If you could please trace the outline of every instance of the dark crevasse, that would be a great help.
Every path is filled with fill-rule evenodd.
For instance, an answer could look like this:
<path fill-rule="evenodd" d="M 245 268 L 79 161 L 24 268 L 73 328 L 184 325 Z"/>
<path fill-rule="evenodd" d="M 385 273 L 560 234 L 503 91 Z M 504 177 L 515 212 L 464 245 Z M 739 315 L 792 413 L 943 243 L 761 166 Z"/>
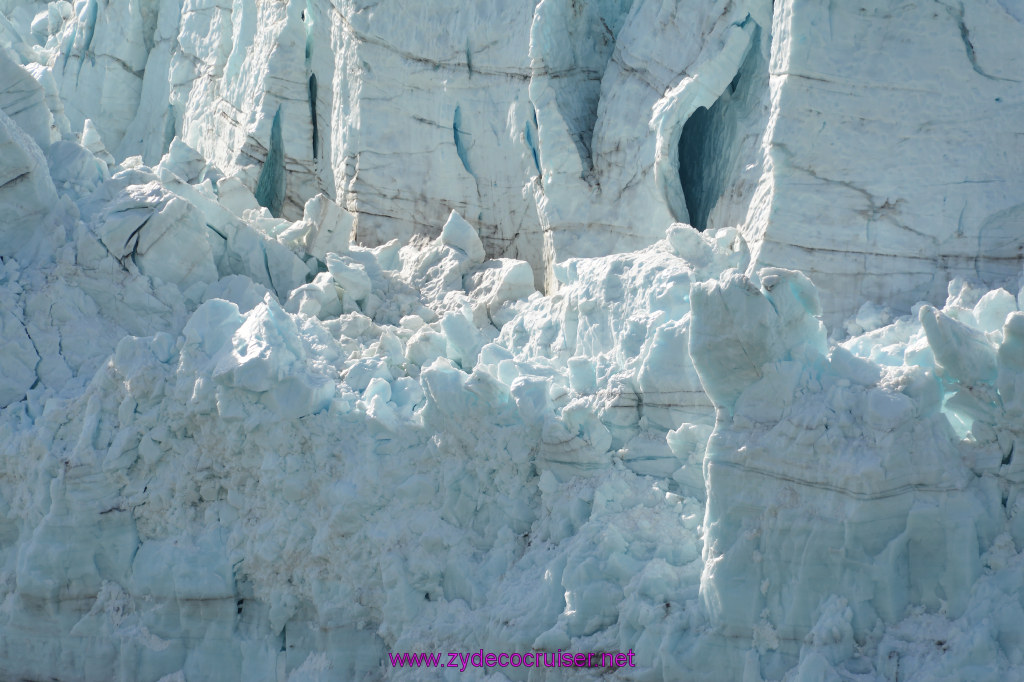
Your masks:
<path fill-rule="evenodd" d="M 534 165 L 539 175 L 543 175 L 541 167 L 540 159 L 537 142 L 537 123 L 536 110 L 534 110 L 532 118 L 525 123 L 524 128 L 524 140 L 531 153 Z"/>
<path fill-rule="evenodd" d="M 470 144 L 470 134 L 463 129 L 461 107 L 457 105 L 454 112 L 452 125 L 454 142 L 458 156 L 468 174 L 475 176 L 470 164 L 468 156 L 468 152 Z"/>
<path fill-rule="evenodd" d="M 84 21 L 81 22 L 84 27 L 84 31 L 78 68 L 76 76 L 80 76 L 85 59 L 91 47 L 91 43 L 93 39 L 98 18 L 98 3 L 94 0 L 90 0 L 85 7 Z M 63 55 L 62 70 L 66 70 L 68 60 L 73 51 L 73 46 L 78 35 L 76 26 L 69 34 L 62 48 Z"/>
<path fill-rule="evenodd" d="M 319 131 L 317 113 L 318 82 L 316 74 L 312 72 L 312 61 L 314 45 L 314 26 L 313 9 L 309 1 L 307 0 L 306 7 L 301 14 L 305 32 L 305 67 L 308 74 L 308 96 L 312 128 L 312 159 L 318 159 L 319 141 Z"/>
<path fill-rule="evenodd" d="M 319 136 L 317 114 L 317 78 L 315 74 L 311 74 L 309 78 L 308 85 L 310 111 L 312 126 L 312 155 L 314 159 L 318 159 Z"/>
<path fill-rule="evenodd" d="M 269 149 L 257 182 L 255 197 L 259 205 L 268 208 L 273 216 L 279 217 L 284 200 L 286 184 L 282 133 L 281 108 L 279 107 L 274 117 L 272 124 Z"/>
<path fill-rule="evenodd" d="M 700 107 L 693 112 L 684 125 L 678 146 L 679 174 L 690 224 L 701 232 L 709 227 L 709 218 L 716 205 L 736 181 L 743 164 L 751 161 L 756 149 L 749 144 L 749 137 L 746 124 L 760 106 L 767 92 L 768 65 L 761 48 L 762 31 L 757 27 L 746 56 L 739 70 L 731 82 L 710 108 Z"/>

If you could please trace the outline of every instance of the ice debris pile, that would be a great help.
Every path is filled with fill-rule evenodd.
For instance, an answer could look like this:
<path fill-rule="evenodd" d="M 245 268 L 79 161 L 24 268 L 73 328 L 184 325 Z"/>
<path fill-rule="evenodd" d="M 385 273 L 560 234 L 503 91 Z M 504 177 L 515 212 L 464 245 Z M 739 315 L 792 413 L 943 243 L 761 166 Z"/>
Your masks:
<path fill-rule="evenodd" d="M 841 297 L 795 270 L 768 266 L 790 247 L 822 253 L 821 207 L 830 202 L 869 221 L 850 247 L 868 263 L 914 252 L 917 232 L 901 221 L 927 202 L 922 183 L 906 201 L 808 172 L 817 193 L 808 215 L 795 210 L 807 127 L 786 104 L 822 94 L 805 68 L 823 46 L 794 40 L 825 21 L 802 2 L 758 3 L 541 3 L 527 10 L 450 6 L 451 35 L 396 51 L 396 40 L 421 16 L 315 3 L 83 3 L 0 3 L 0 678 L 74 680 L 237 680 L 436 679 L 438 671 L 389 669 L 386 651 L 635 651 L 637 667 L 606 674 L 633 680 L 999 680 L 1024 676 L 1024 477 L 1018 445 L 1024 413 L 1024 308 L 1016 279 L 1017 256 L 1000 256 L 1016 221 L 1010 176 L 943 184 L 978 203 L 929 215 L 940 232 L 952 210 L 968 225 L 954 240 L 988 239 L 977 253 L 940 243 L 929 254 L 947 265 L 891 284 L 923 293 L 954 272 L 945 304 L 879 305 L 879 291 L 852 274 Z M 1017 22 L 1002 2 L 939 8 L 933 18 L 912 2 L 899 12 L 938 25 L 971 75 L 964 88 L 999 94 L 986 112 L 1020 104 L 1003 70 Z M 417 96 L 418 135 L 398 135 L 404 115 L 384 94 L 408 91 Z M 830 338 L 823 320 L 857 296 L 872 297 Z M 868 12 L 835 23 L 840 38 L 884 20 Z M 488 136 L 482 115 L 498 107 L 513 134 Z M 590 679 L 592 672 L 533 670 L 530 679 Z M 773 235 L 783 217 L 798 227 L 785 250 Z M 438 172 L 393 172 L 414 157 Z M 727 163 L 709 170 L 696 162 L 719 150 Z M 502 669 L 490 679 L 527 679 L 522 670 Z M 697 137 L 723 143 L 687 155 Z M 982 44 L 979 25 L 1008 39 Z M 980 150 L 1003 144 L 996 125 Z M 903 238 L 870 227 L 888 219 Z"/>
<path fill-rule="evenodd" d="M 1024 510 L 1016 447 L 1024 366 L 1024 316 L 1014 295 L 953 283 L 947 305 L 884 323 L 886 312 L 866 303 L 842 344 L 827 341 L 815 287 L 799 272 L 768 268 L 744 277 L 751 255 L 736 229 L 701 233 L 680 224 L 644 251 L 563 262 L 555 295 L 535 293 L 529 264 L 486 259 L 474 228 L 454 212 L 431 244 L 366 248 L 349 243 L 351 221 L 326 197 L 313 197 L 298 221 L 271 218 L 240 183 L 221 176 L 180 142 L 152 169 L 133 159 L 113 167 L 72 140 L 55 143 L 44 153 L 7 118 L 9 167 L 24 163 L 37 191 L 8 201 L 38 221 L 13 227 L 3 254 L 2 441 L 3 675 L 65 679 L 374 679 L 388 676 L 383 652 L 411 650 L 635 650 L 640 667 L 620 673 L 629 679 L 928 679 L 952 669 L 978 680 L 1021 672 Z"/>

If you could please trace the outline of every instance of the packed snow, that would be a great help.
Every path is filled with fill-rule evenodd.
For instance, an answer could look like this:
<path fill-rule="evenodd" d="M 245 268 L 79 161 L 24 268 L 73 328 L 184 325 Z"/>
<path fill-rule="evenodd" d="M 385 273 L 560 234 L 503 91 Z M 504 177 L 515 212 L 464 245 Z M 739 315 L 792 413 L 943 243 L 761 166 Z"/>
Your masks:
<path fill-rule="evenodd" d="M 517 5 L 488 0 L 420 3 L 121 0 L 0 1 L 0 679 L 302 682 L 381 679 L 815 681 L 1024 680 L 1024 458 L 1015 443 L 1024 437 L 1024 128 L 1024 12 L 1012 2 L 829 5 L 802 0 L 545 0 Z M 636 665 L 619 668 L 393 668 L 392 652 L 633 652 Z"/>

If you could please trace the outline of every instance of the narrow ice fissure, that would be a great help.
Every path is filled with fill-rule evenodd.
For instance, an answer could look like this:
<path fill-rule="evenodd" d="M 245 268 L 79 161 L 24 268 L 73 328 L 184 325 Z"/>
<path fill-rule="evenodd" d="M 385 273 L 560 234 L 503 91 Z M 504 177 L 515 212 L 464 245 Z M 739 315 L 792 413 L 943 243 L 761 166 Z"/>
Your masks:
<path fill-rule="evenodd" d="M 81 71 L 84 65 L 85 60 L 93 39 L 98 18 L 98 3 L 94 0 L 90 0 L 86 6 L 82 15 L 79 16 L 79 21 L 84 23 L 84 33 L 76 78 L 76 85 L 81 75 Z M 65 54 L 63 68 L 66 68 L 68 58 L 72 50 L 68 50 Z M 77 38 L 77 33 L 73 33 L 72 42 Z"/>
<path fill-rule="evenodd" d="M 304 54 L 306 69 L 310 69 L 311 65 L 313 48 L 313 30 L 312 11 L 307 1 L 307 9 L 302 11 L 301 18 L 304 24 L 305 36 Z"/>
<path fill-rule="evenodd" d="M 276 285 L 274 284 L 272 272 L 269 260 L 269 253 L 268 255 L 265 245 L 262 249 L 263 263 L 267 276 L 267 280 L 270 285 L 270 289 L 280 298 L 282 292 L 278 291 Z"/>
<path fill-rule="evenodd" d="M 1021 82 L 1014 79 L 1000 77 L 992 75 L 983 70 L 978 62 L 975 48 L 970 36 L 970 32 L 965 23 L 965 8 L 962 1 L 957 8 L 946 6 L 947 11 L 956 23 L 964 46 L 967 58 L 973 70 L 980 75 L 991 80 L 1015 82 Z"/>
<path fill-rule="evenodd" d="M 470 135 L 464 131 L 462 127 L 462 120 L 461 107 L 457 104 L 454 114 L 452 127 L 455 147 L 459 158 L 466 171 L 471 175 L 475 175 L 469 162 L 468 156 L 467 137 Z"/>
<path fill-rule="evenodd" d="M 541 168 L 538 148 L 536 138 L 536 116 L 535 113 L 532 121 L 527 121 L 524 127 L 524 140 L 531 153 L 535 167 L 539 175 L 543 175 Z"/>
<path fill-rule="evenodd" d="M 285 192 L 285 175 L 283 145 L 283 141 L 281 129 L 281 110 L 279 106 L 272 123 L 269 148 L 255 190 L 255 197 L 259 205 L 268 208 L 274 217 L 279 217 L 283 204 Z"/>
<path fill-rule="evenodd" d="M 87 6 L 86 31 L 82 49 L 82 61 L 84 62 L 86 55 L 90 49 L 95 32 L 96 25 L 98 18 L 98 4 L 95 0 L 91 0 Z"/>
<path fill-rule="evenodd" d="M 317 114 L 317 78 L 315 74 L 310 74 L 308 84 L 310 113 L 312 125 L 312 155 L 314 159 L 318 159 L 319 136 Z"/>
<path fill-rule="evenodd" d="M 767 79 L 767 64 L 761 49 L 761 28 L 756 28 L 744 60 L 733 79 L 716 101 L 709 107 L 698 107 L 685 122 L 678 143 L 679 177 L 690 224 L 699 231 L 707 230 L 712 212 L 737 178 L 742 156 L 747 156 L 749 149 L 742 143 L 746 132 L 743 125 L 760 102 Z"/>
<path fill-rule="evenodd" d="M 304 53 L 306 74 L 308 74 L 308 93 L 312 130 L 311 140 L 313 160 L 318 158 L 319 136 L 317 113 L 317 102 L 318 84 L 316 74 L 312 72 L 312 61 L 314 42 L 313 37 L 314 25 L 312 8 L 307 0 L 306 9 L 302 11 L 301 18 L 304 24 L 305 36 L 305 49 Z"/>

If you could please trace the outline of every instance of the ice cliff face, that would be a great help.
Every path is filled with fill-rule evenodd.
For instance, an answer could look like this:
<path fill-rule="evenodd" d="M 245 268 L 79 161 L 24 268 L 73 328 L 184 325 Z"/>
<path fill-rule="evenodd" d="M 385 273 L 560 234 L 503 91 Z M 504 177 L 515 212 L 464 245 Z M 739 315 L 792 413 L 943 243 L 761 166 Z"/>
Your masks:
<path fill-rule="evenodd" d="M 895 9 L 887 3 L 835 6 L 826 11 L 814 3 L 776 10 L 772 72 L 773 121 L 769 140 L 771 198 L 762 221 L 751 221 L 749 234 L 759 262 L 803 268 L 823 290 L 827 310 L 849 313 L 861 296 L 905 307 L 924 297 L 938 302 L 949 278 L 968 275 L 994 286 L 1020 269 L 1021 169 L 1014 125 L 1023 105 L 1019 74 L 1024 55 L 1021 45 L 1021 8 L 1014 2 L 936 3 L 907 3 Z M 896 273 L 903 276 L 897 288 L 888 281 Z M 847 58 L 854 48 L 861 58 Z"/>
<path fill-rule="evenodd" d="M 116 160 L 137 154 L 154 165 L 176 135 L 228 175 L 236 175 L 273 214 L 296 219 L 307 199 L 321 191 L 352 214 L 356 237 L 370 245 L 419 234 L 433 237 L 452 208 L 478 226 L 487 254 L 530 261 L 540 285 L 555 286 L 552 264 L 567 257 L 628 250 L 652 243 L 673 218 L 699 227 L 741 225 L 759 265 L 800 267 L 822 288 L 826 317 L 836 324 L 866 297 L 907 307 L 924 296 L 938 301 L 950 277 L 970 274 L 994 285 L 1020 268 L 1013 227 L 1019 223 L 1019 143 L 1021 43 L 1019 11 L 1008 2 L 875 4 L 822 8 L 813 3 L 628 1 L 430 4 L 414 9 L 400 3 L 163 3 L 146 2 L 41 6 L 11 3 L 10 42 L 26 62 L 48 65 L 39 76 L 60 121 L 79 131 L 88 117 Z M 903 275 L 896 299 L 888 278 Z"/>
<path fill-rule="evenodd" d="M 1020 301 L 1024 12 L 1011 1 L 873 3 L 545 0 L 536 3 L 260 2 L 0 2 L 0 677 L 13 679 L 240 680 L 437 679 L 437 671 L 392 671 L 386 651 L 635 651 L 637 665 L 613 676 L 641 680 L 1005 679 L 1024 676 L 1024 480 L 1018 442 L 1024 410 L 1024 302 Z M 581 672 L 533 670 L 528 679 L 585 679 Z M 495 679 L 527 679 L 523 668 L 486 671 Z"/>

